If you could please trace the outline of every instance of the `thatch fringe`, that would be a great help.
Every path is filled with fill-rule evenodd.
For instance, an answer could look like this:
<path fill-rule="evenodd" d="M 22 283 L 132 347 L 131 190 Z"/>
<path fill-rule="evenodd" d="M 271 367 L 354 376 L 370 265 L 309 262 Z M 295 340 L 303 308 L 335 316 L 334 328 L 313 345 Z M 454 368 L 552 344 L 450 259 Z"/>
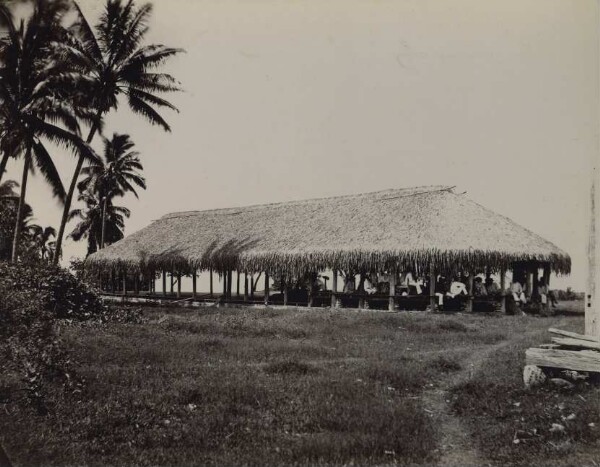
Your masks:
<path fill-rule="evenodd" d="M 571 269 L 571 258 L 567 255 L 506 254 L 497 252 L 473 251 L 454 251 L 424 250 L 420 251 L 367 252 L 361 251 L 341 252 L 337 251 L 306 253 L 254 253 L 238 256 L 196 259 L 179 256 L 140 257 L 139 261 L 127 260 L 106 260 L 98 259 L 87 263 L 88 270 L 94 272 L 110 270 L 122 270 L 145 273 L 156 271 L 172 271 L 187 275 L 212 269 L 215 273 L 223 273 L 229 270 L 236 270 L 251 273 L 266 272 L 292 278 L 316 271 L 331 270 L 366 272 L 381 272 L 413 270 L 420 274 L 427 274 L 432 266 L 436 272 L 451 274 L 461 271 L 480 273 L 487 271 L 494 273 L 504 269 L 509 270 L 515 262 L 529 262 L 548 263 L 556 274 L 569 274 Z"/>

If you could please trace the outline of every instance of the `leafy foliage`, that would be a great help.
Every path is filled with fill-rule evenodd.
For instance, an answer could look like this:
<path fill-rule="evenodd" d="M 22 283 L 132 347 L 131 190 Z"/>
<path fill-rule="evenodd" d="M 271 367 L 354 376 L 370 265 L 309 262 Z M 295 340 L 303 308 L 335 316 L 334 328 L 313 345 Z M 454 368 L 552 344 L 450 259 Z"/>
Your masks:
<path fill-rule="evenodd" d="M 78 279 L 69 272 L 59 267 L 45 263 L 16 264 L 0 263 L 0 282 L 9 290 L 27 291 L 33 294 L 39 294 L 42 308 L 58 319 L 71 319 L 81 321 L 100 316 L 105 311 L 105 307 L 100 299 L 83 281 Z"/>
<path fill-rule="evenodd" d="M 4 393 L 13 397 L 22 393 L 22 387 L 27 399 L 41 414 L 46 413 L 45 397 L 48 383 L 58 380 L 64 389 L 74 392 L 79 392 L 81 383 L 73 374 L 72 363 L 68 354 L 55 334 L 54 327 L 56 316 L 47 309 L 47 304 L 52 302 L 49 292 L 29 287 L 15 287 L 12 280 L 1 279 L 0 284 L 0 346 L 1 359 L 0 364 L 1 373 L 9 377 L 9 388 L 4 388 Z"/>

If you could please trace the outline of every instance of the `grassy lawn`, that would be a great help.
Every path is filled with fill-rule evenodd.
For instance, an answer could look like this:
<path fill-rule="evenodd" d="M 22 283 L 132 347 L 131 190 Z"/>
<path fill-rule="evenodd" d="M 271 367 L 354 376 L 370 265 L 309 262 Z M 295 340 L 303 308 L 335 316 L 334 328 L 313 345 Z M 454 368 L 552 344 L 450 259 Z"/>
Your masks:
<path fill-rule="evenodd" d="M 38 417 L 16 404 L 3 404 L 0 420 L 0 439 L 15 464 L 327 464 L 443 464 L 476 458 L 479 463 L 568 465 L 573 458 L 591 465 L 598 440 L 598 389 L 585 385 L 568 394 L 557 389 L 525 390 L 520 379 L 526 347 L 549 341 L 548 328 L 552 326 L 582 332 L 583 315 L 564 315 L 548 318 L 493 315 L 358 312 L 354 311 L 207 308 L 198 310 L 146 309 L 147 324 L 65 327 L 60 333 L 73 349 L 88 385 L 80 401 L 54 398 L 50 416 Z M 575 419 L 564 422 L 566 433 L 549 433 L 551 423 L 575 412 Z M 536 436 L 515 444 L 515 431 L 531 432 L 536 427 Z"/>

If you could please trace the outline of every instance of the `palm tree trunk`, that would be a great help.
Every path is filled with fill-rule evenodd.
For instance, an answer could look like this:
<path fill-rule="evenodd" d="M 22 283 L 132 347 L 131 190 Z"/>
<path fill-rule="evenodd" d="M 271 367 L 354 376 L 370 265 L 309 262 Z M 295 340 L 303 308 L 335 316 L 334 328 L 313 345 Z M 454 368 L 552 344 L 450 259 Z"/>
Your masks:
<path fill-rule="evenodd" d="M 101 244 L 100 249 L 103 249 L 105 245 L 105 237 L 106 217 L 106 212 L 108 196 L 105 196 L 103 202 L 102 215 L 102 219 L 101 240 Z"/>
<path fill-rule="evenodd" d="M 2 180 L 3 176 L 6 169 L 7 164 L 9 157 L 9 153 L 4 153 L 1 161 L 0 162 L 0 183 Z"/>
<path fill-rule="evenodd" d="M 61 255 L 62 243 L 66 226 L 67 223 L 73 197 L 77 183 L 84 161 L 84 157 L 80 155 L 76 167 L 65 201 L 61 222 L 57 238 L 55 252 L 53 260 L 53 264 L 57 265 Z M 86 140 L 86 144 L 90 144 L 93 139 L 98 127 L 97 122 L 93 122 L 90 132 Z M 99 111 L 97 114 L 97 119 L 101 118 L 103 112 Z"/>
<path fill-rule="evenodd" d="M 22 221 L 25 204 L 25 199 L 28 175 L 31 161 L 31 146 L 28 146 L 25 157 L 24 166 L 21 185 L 21 189 L 17 213 L 17 216 L 14 233 L 12 251 L 11 262 L 16 262 L 18 257 L 18 246 L 21 233 Z"/>

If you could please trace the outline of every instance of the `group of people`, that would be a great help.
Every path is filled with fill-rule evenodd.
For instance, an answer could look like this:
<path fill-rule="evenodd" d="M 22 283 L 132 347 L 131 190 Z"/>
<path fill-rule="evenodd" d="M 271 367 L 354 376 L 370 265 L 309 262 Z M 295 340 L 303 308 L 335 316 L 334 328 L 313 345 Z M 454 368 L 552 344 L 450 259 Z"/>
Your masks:
<path fill-rule="evenodd" d="M 536 301 L 545 306 L 549 303 L 554 307 L 556 307 L 558 302 L 555 295 L 548 287 L 544 278 L 541 278 L 538 282 L 537 287 L 532 291 L 531 300 Z M 517 276 L 515 276 L 510 287 L 510 292 L 515 303 L 516 304 L 522 306 L 528 303 L 526 284 L 525 278 Z"/>
<path fill-rule="evenodd" d="M 470 278 L 468 273 L 459 273 L 448 278 L 444 275 L 436 275 L 435 291 L 438 307 L 443 308 L 445 300 L 451 299 L 466 300 L 469 295 L 468 286 Z M 360 275 L 360 282 L 357 288 L 354 274 L 345 274 L 344 293 L 364 292 L 369 295 L 377 293 L 389 293 L 390 279 L 389 274 L 372 273 Z M 400 274 L 397 278 L 395 291 L 397 295 L 406 296 L 421 295 L 429 290 L 429 284 L 427 280 L 418 276 L 410 269 Z M 479 275 L 474 277 L 472 295 L 476 297 L 487 297 L 499 299 L 502 295 L 501 287 L 488 272 L 485 276 Z M 525 281 L 519 274 L 515 274 L 508 291 L 517 304 L 527 304 L 529 296 L 533 294 L 527 294 Z M 542 277 L 534 290 L 533 299 L 544 305 L 550 303 L 555 307 L 557 302 L 554 294 L 550 291 Z"/>

